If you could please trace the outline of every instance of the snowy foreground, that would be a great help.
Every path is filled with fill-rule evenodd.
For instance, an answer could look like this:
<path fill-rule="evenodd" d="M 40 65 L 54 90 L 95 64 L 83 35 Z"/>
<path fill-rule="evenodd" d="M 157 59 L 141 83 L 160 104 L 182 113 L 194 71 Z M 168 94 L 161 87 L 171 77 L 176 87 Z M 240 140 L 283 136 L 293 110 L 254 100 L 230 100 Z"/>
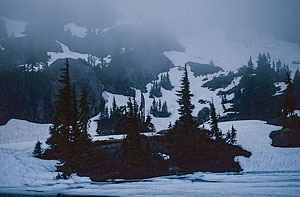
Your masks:
<path fill-rule="evenodd" d="M 30 155 L 37 139 L 42 141 L 46 139 L 48 135 L 48 125 L 36 124 L 20 120 L 11 120 L 5 125 L 0 127 L 0 193 L 53 194 L 61 193 L 68 194 L 105 195 L 131 196 L 134 195 L 166 195 L 189 196 L 215 196 L 224 195 L 239 196 L 244 195 L 265 196 L 270 195 L 287 196 L 298 196 L 300 192 L 300 148 L 277 148 L 270 146 L 272 140 L 268 137 L 270 132 L 281 127 L 269 125 L 262 121 L 251 120 L 245 121 L 237 121 L 220 123 L 220 127 L 225 133 L 233 124 L 237 131 L 237 137 L 238 143 L 247 150 L 251 151 L 253 155 L 249 158 L 237 158 L 245 172 L 239 173 L 197 173 L 181 176 L 176 176 L 160 177 L 142 180 L 129 181 L 119 180 L 99 183 L 93 182 L 88 177 L 79 177 L 75 175 L 70 180 L 56 180 L 52 179 L 58 174 L 55 171 L 55 166 L 56 161 L 48 161 L 35 158 Z M 91 134 L 94 134 L 95 125 L 91 125 Z"/>

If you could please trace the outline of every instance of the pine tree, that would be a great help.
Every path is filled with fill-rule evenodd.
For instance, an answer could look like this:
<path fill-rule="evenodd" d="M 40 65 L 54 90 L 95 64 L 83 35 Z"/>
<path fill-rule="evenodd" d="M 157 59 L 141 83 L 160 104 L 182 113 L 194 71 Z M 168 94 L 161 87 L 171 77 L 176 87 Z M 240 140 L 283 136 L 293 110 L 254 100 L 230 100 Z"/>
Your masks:
<path fill-rule="evenodd" d="M 214 138 L 219 139 L 221 136 L 222 135 L 219 128 L 218 127 L 218 123 L 217 119 L 216 112 L 213 101 L 210 104 L 210 117 L 211 121 L 210 126 L 211 124 L 211 130 L 210 137 L 216 137 Z"/>
<path fill-rule="evenodd" d="M 78 113 L 77 100 L 75 84 L 73 84 L 73 88 L 72 95 L 73 101 L 72 103 L 73 107 L 72 116 L 70 118 L 72 121 L 72 131 L 70 137 L 70 139 L 72 142 L 75 141 L 76 138 L 79 138 L 80 134 L 80 132 L 78 122 Z"/>
<path fill-rule="evenodd" d="M 127 118 L 126 127 L 127 127 L 128 133 L 124 141 L 124 150 L 127 161 L 127 166 L 129 169 L 133 169 L 141 166 L 143 162 L 143 153 L 142 146 L 141 137 L 139 133 L 139 127 L 137 115 L 138 110 L 137 105 L 135 98 L 133 98 L 133 103 L 131 98 L 130 97 L 127 106 L 128 110 L 127 114 Z"/>
<path fill-rule="evenodd" d="M 173 86 L 172 85 L 169 77 L 169 73 L 168 72 L 165 76 L 165 74 L 161 74 L 161 77 L 160 86 L 167 90 L 172 90 Z"/>
<path fill-rule="evenodd" d="M 181 87 L 180 85 L 181 90 L 177 91 L 177 94 L 176 94 L 179 98 L 177 101 L 180 107 L 179 107 L 178 111 L 180 116 L 179 119 L 178 123 L 182 125 L 186 130 L 187 131 L 191 131 L 196 126 L 192 116 L 193 108 L 194 110 L 194 106 L 195 105 L 191 104 L 191 98 L 193 95 L 190 91 L 190 84 L 188 78 L 188 74 L 186 65 L 185 64 L 184 73 L 184 74 L 181 80 Z"/>
<path fill-rule="evenodd" d="M 32 153 L 34 157 L 40 158 L 42 155 L 43 149 L 42 151 L 41 145 L 42 143 L 38 140 L 35 146 L 33 153 Z"/>
<path fill-rule="evenodd" d="M 118 108 L 115 98 L 115 95 L 113 98 L 112 109 L 112 113 L 114 113 Z"/>
<path fill-rule="evenodd" d="M 164 100 L 162 107 L 161 108 L 160 117 L 169 117 L 171 114 L 168 110 L 167 102 L 165 101 Z"/>
<path fill-rule="evenodd" d="M 294 76 L 293 80 L 294 88 L 294 98 L 299 98 L 300 98 L 300 73 L 298 69 L 297 69 Z M 299 99 L 298 99 L 296 103 L 296 109 L 300 109 L 300 103 Z"/>
<path fill-rule="evenodd" d="M 294 111 L 296 102 L 293 96 L 293 91 L 294 89 L 293 84 L 290 77 L 289 73 L 287 71 L 286 78 L 287 78 L 286 80 L 287 88 L 284 93 L 284 97 L 283 112 L 283 116 L 286 117 L 288 115 L 292 115 Z"/>
<path fill-rule="evenodd" d="M 65 160 L 72 155 L 68 155 L 68 149 L 69 151 L 71 146 L 70 141 L 71 135 L 73 131 L 72 130 L 73 122 L 71 118 L 69 118 L 73 116 L 73 110 L 72 93 L 70 84 L 69 69 L 68 59 L 66 59 L 65 68 L 60 69 L 63 71 L 60 77 L 59 81 L 63 87 L 59 91 L 58 95 L 58 99 L 56 103 L 56 108 L 54 117 L 52 121 L 52 125 L 50 128 L 50 136 L 46 142 L 50 147 L 50 148 L 55 154 L 57 158 L 61 160 Z"/>
<path fill-rule="evenodd" d="M 236 130 L 233 126 L 233 124 L 230 132 L 228 129 L 228 133 L 227 131 L 225 139 L 226 143 L 233 145 L 235 145 L 237 140 L 236 139 Z"/>
<path fill-rule="evenodd" d="M 163 96 L 162 95 L 161 89 L 161 85 L 156 81 L 153 83 L 152 84 L 149 95 L 150 98 L 159 97 Z"/>
<path fill-rule="evenodd" d="M 89 117 L 90 111 L 89 104 L 87 100 L 88 94 L 86 89 L 83 89 L 81 93 L 81 97 L 79 105 L 80 111 L 78 119 L 78 123 L 81 136 L 82 140 L 86 141 L 84 142 L 90 141 L 90 137 L 88 133 L 88 130 L 90 122 Z"/>
<path fill-rule="evenodd" d="M 147 127 L 150 131 L 154 132 L 155 130 L 154 124 L 151 122 L 152 119 L 149 113 L 146 118 L 146 119 L 145 123 Z"/>

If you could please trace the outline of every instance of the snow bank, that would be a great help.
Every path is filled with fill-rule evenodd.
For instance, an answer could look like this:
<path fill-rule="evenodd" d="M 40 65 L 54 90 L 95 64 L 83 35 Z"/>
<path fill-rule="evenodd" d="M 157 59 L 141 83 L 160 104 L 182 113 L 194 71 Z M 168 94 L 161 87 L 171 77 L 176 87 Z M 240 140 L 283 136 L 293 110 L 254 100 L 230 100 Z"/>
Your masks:
<path fill-rule="evenodd" d="M 219 125 L 222 130 L 224 134 L 230 129 L 232 125 L 237 129 L 237 143 L 247 150 L 253 153 L 250 158 L 239 157 L 238 159 L 242 168 L 247 172 L 260 171 L 300 171 L 300 148 L 280 148 L 271 146 L 271 140 L 269 137 L 270 132 L 281 129 L 282 127 L 265 124 L 267 123 L 263 121 L 253 120 L 248 120 L 244 121 L 221 122 Z"/>
<path fill-rule="evenodd" d="M 49 124 L 40 124 L 29 122 L 24 120 L 10 119 L 7 124 L 3 126 L 0 126 L 0 144 L 23 142 L 31 141 L 44 140 L 48 137 L 49 133 Z"/>

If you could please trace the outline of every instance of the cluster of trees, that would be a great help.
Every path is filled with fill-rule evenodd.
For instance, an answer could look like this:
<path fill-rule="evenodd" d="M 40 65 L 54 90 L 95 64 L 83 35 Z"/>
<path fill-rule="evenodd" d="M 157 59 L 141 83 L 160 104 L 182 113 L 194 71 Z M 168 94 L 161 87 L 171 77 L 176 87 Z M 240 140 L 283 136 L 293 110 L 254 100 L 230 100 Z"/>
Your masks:
<path fill-rule="evenodd" d="M 163 96 L 162 95 L 161 89 L 161 85 L 156 81 L 155 80 L 152 84 L 149 95 L 150 98 L 159 97 Z"/>
<path fill-rule="evenodd" d="M 162 87 L 167 90 L 172 90 L 173 87 L 170 80 L 169 73 L 165 74 L 161 74 L 161 78 L 160 82 L 154 81 L 152 84 L 149 95 L 150 98 L 159 97 L 163 96 L 162 95 L 161 88 Z"/>
<path fill-rule="evenodd" d="M 117 105 L 115 97 L 114 96 L 112 104 L 112 108 L 109 109 L 106 105 L 103 111 L 100 112 L 100 118 L 98 121 L 98 128 L 97 132 L 100 134 L 126 134 L 127 132 L 126 126 L 128 119 L 128 106 L 119 106 Z M 154 125 L 151 122 L 151 117 L 148 113 L 147 117 L 145 117 L 145 110 L 143 104 L 139 105 L 136 103 L 138 111 L 137 112 L 137 116 L 138 122 L 139 132 L 151 132 L 155 131 Z"/>
<path fill-rule="evenodd" d="M 192 115 L 194 105 L 190 102 L 193 95 L 190 91 L 190 84 L 188 78 L 188 73 L 186 67 L 181 83 L 181 89 L 177 91 L 179 107 L 178 111 L 180 116 L 174 125 L 169 124 L 169 129 L 166 136 L 159 136 L 160 141 L 166 144 L 157 144 L 154 146 L 149 137 L 140 134 L 140 124 L 141 118 L 140 109 L 134 97 L 130 97 L 126 106 L 118 107 L 114 98 L 110 118 L 117 116 L 122 116 L 122 127 L 126 128 L 127 136 L 121 143 L 121 149 L 112 150 L 105 156 L 101 145 L 107 142 L 98 142 L 98 146 L 95 145 L 96 142 L 92 142 L 87 132 L 89 121 L 88 115 L 89 107 L 86 99 L 87 93 L 83 90 L 80 101 L 79 108 L 77 108 L 76 93 L 74 88 L 70 86 L 69 67 L 68 62 L 66 62 L 66 66 L 63 70 L 60 81 L 64 87 L 59 92 L 53 124 L 50 129 L 50 136 L 46 142 L 51 148 L 45 151 L 52 153 L 52 158 L 58 159 L 60 162 L 57 166 L 57 170 L 61 173 L 56 178 L 67 178 L 73 173 L 92 176 L 100 176 L 99 180 L 110 178 L 130 178 L 147 177 L 171 174 L 170 167 L 175 166 L 179 167 L 180 171 L 186 173 L 198 171 L 241 171 L 240 165 L 233 158 L 243 149 L 234 145 L 236 142 L 236 130 L 233 128 L 224 136 L 218 126 L 216 114 L 213 102 L 210 105 L 211 129 L 209 130 L 199 127 Z M 161 157 L 161 153 L 156 150 L 161 148 L 169 154 L 168 161 Z M 108 159 L 108 155 L 111 155 L 111 151 L 115 151 L 116 158 L 112 158 Z M 148 114 L 146 124 L 151 125 L 151 118 Z M 35 150 L 33 155 L 40 156 L 41 151 Z M 39 149 L 40 145 L 38 141 L 36 149 Z M 115 146 L 109 146 L 113 149 Z"/>
<path fill-rule="evenodd" d="M 160 83 L 161 87 L 162 87 L 167 90 L 172 90 L 173 87 L 170 80 L 169 74 L 167 71 L 167 74 L 161 74 L 160 76 L 161 80 Z"/>
<path fill-rule="evenodd" d="M 179 97 L 178 102 L 180 107 L 178 110 L 180 116 L 178 120 L 176 121 L 174 126 L 170 124 L 169 128 L 170 132 L 169 133 L 170 138 L 174 141 L 174 146 L 171 158 L 177 162 L 182 166 L 189 168 L 209 168 L 210 162 L 216 160 L 226 161 L 230 157 L 225 153 L 220 155 L 220 152 L 229 150 L 228 145 L 234 145 L 236 142 L 236 131 L 232 126 L 232 131 L 230 131 L 224 136 L 221 131 L 218 127 L 218 123 L 215 108 L 213 102 L 210 103 L 210 112 L 211 126 L 210 130 L 203 128 L 199 128 L 199 126 L 196 122 L 192 115 L 193 110 L 194 106 L 191 102 L 191 98 L 193 95 L 190 91 L 190 84 L 188 78 L 188 74 L 185 66 L 184 76 L 181 81 L 181 89 L 176 93 Z"/>
<path fill-rule="evenodd" d="M 234 105 L 234 109 L 236 112 L 240 112 L 240 116 L 251 118 L 259 118 L 263 119 L 275 117 L 281 114 L 281 109 L 282 109 L 280 97 L 274 96 L 277 90 L 274 83 L 278 81 L 286 81 L 290 73 L 289 69 L 287 65 L 282 66 L 280 61 L 274 62 L 272 64 L 269 54 L 259 54 L 257 62 L 257 67 L 254 67 L 254 62 L 253 64 L 251 57 L 247 64 L 249 65 L 243 67 L 243 73 L 241 78 L 240 83 L 235 90 Z M 297 76 L 299 75 L 299 71 L 297 71 L 294 78 L 297 84 Z"/>
<path fill-rule="evenodd" d="M 84 158 L 80 158 L 82 154 L 81 153 L 86 151 L 91 145 L 91 141 L 90 137 L 88 133 L 89 121 L 89 104 L 87 100 L 87 93 L 86 89 L 82 89 L 79 105 L 77 104 L 77 100 L 75 88 L 75 85 L 72 87 L 70 83 L 71 81 L 69 73 L 69 66 L 68 61 L 66 58 L 65 68 L 61 69 L 63 71 L 60 77 L 59 81 L 62 85 L 62 89 L 60 89 L 58 95 L 57 94 L 58 99 L 56 102 L 56 109 L 55 113 L 50 130 L 50 136 L 45 143 L 48 144 L 50 148 L 48 151 L 50 151 L 54 158 L 59 160 L 60 162 L 57 166 L 57 170 L 62 173 L 57 176 L 57 178 L 66 178 L 71 175 L 74 171 L 73 166 L 76 162 L 84 160 Z"/>
<path fill-rule="evenodd" d="M 160 99 L 157 102 L 154 97 L 152 105 L 150 108 L 150 114 L 151 114 L 155 117 L 169 117 L 171 114 L 168 110 L 167 102 L 165 101 L 164 100 L 163 105 Z"/>

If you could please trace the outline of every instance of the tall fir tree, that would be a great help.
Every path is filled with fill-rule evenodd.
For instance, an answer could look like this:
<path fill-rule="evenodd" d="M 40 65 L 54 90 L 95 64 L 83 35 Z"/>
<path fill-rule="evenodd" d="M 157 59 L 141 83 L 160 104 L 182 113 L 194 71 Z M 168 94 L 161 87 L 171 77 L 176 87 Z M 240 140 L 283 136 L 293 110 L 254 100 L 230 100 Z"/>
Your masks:
<path fill-rule="evenodd" d="M 80 112 L 78 118 L 78 123 L 81 136 L 82 140 L 86 142 L 88 142 L 90 141 L 90 137 L 88 133 L 88 129 L 90 124 L 89 113 L 90 115 L 90 110 L 89 103 L 87 100 L 88 94 L 86 89 L 84 88 L 81 93 L 81 96 L 80 100 L 79 105 Z"/>
<path fill-rule="evenodd" d="M 43 149 L 42 151 L 41 145 L 42 143 L 38 140 L 35 146 L 33 153 L 32 153 L 34 157 L 40 158 L 42 155 Z"/>
<path fill-rule="evenodd" d="M 138 109 L 137 104 L 135 98 L 133 98 L 133 102 L 131 98 L 130 97 L 127 106 L 128 110 L 127 115 L 127 120 L 126 125 L 128 132 L 128 133 L 124 141 L 124 150 L 127 163 L 126 164 L 127 168 L 132 169 L 138 168 L 138 167 L 142 166 L 143 160 L 143 153 L 141 137 L 139 133 L 139 129 L 138 114 Z"/>
<path fill-rule="evenodd" d="M 211 123 L 210 121 L 211 128 L 210 137 L 212 137 L 216 139 L 220 139 L 222 135 L 218 126 L 218 124 L 216 112 L 215 107 L 213 102 L 214 101 L 210 102 L 210 115 Z"/>
<path fill-rule="evenodd" d="M 68 59 L 66 59 L 65 68 L 61 68 L 62 72 L 59 81 L 63 86 L 58 92 L 56 104 L 56 108 L 53 120 L 52 119 L 52 124 L 50 128 L 50 136 L 46 142 L 50 147 L 50 148 L 55 154 L 57 158 L 61 160 L 65 160 L 69 158 L 68 152 L 71 148 L 71 136 L 73 132 L 72 128 L 73 126 L 73 120 L 69 117 L 73 117 L 73 110 L 74 110 L 72 98 L 72 92 L 70 82 L 69 70 L 69 66 Z"/>
<path fill-rule="evenodd" d="M 295 104 L 296 104 L 293 93 L 294 89 L 294 87 L 292 81 L 288 72 L 287 72 L 286 76 L 286 80 L 287 88 L 284 93 L 283 113 L 283 116 L 286 117 L 288 115 L 292 115 L 295 109 Z"/>
<path fill-rule="evenodd" d="M 300 98 L 300 74 L 299 69 L 297 69 L 294 76 L 293 80 L 294 88 L 294 98 Z M 297 100 L 296 101 L 296 109 L 300 109 L 300 99 L 299 99 Z"/>
<path fill-rule="evenodd" d="M 186 130 L 186 131 L 190 131 L 195 128 L 196 124 L 192 116 L 193 109 L 195 108 L 193 104 L 191 102 L 191 97 L 193 97 L 193 95 L 190 90 L 190 83 L 188 78 L 188 74 L 186 65 L 185 64 L 184 72 L 183 76 L 181 80 L 181 84 L 180 88 L 181 88 L 176 94 L 179 98 L 177 101 L 179 105 L 179 107 L 178 111 L 180 116 L 179 119 L 178 123 L 182 125 Z"/>

